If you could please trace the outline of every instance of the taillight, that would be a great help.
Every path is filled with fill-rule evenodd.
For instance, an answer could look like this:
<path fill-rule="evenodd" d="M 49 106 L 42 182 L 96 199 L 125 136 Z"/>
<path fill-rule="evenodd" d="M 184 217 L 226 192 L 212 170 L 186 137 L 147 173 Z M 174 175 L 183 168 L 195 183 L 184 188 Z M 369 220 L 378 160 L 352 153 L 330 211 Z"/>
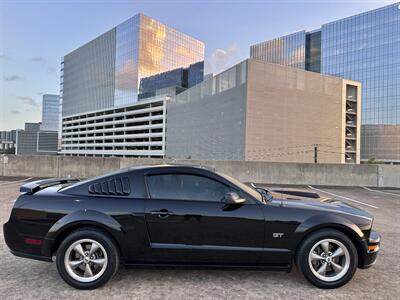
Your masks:
<path fill-rule="evenodd" d="M 35 245 L 40 245 L 42 244 L 42 240 L 41 239 L 25 238 L 24 237 L 24 241 L 26 244 Z"/>

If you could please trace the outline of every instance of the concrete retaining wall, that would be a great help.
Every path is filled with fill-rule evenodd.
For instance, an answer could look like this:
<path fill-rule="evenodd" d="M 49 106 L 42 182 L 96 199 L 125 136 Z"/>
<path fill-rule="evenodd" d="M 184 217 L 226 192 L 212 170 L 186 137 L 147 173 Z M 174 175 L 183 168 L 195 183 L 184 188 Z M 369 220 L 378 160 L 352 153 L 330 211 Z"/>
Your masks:
<path fill-rule="evenodd" d="M 392 187 L 400 187 L 400 166 L 397 166 L 386 165 L 382 166 L 382 175 L 381 173 L 383 185 L 381 186 Z"/>
<path fill-rule="evenodd" d="M 2 155 L 2 176 L 15 176 L 38 177 L 58 177 L 58 156 L 45 156 L 17 155 Z"/>
<path fill-rule="evenodd" d="M 68 177 L 68 176 L 80 178 L 87 178 L 104 174 L 113 171 L 120 169 L 120 158 L 109 158 L 87 157 L 74 157 L 58 156 L 58 176 L 61 177 Z"/>
<path fill-rule="evenodd" d="M 298 184 L 325 185 L 387 187 L 400 187 L 400 166 L 380 165 L 359 165 L 325 164 L 286 163 L 264 162 L 222 161 L 142 159 L 134 158 L 106 158 L 84 157 L 42 156 L 27 156 L 1 155 L 0 176 L 54 177 L 64 177 L 68 176 L 82 178 L 86 178 L 103 174 L 122 168 L 139 165 L 166 163 L 172 163 L 202 165 L 214 168 L 218 171 L 225 173 L 245 182 L 249 182 L 273 184 Z"/>

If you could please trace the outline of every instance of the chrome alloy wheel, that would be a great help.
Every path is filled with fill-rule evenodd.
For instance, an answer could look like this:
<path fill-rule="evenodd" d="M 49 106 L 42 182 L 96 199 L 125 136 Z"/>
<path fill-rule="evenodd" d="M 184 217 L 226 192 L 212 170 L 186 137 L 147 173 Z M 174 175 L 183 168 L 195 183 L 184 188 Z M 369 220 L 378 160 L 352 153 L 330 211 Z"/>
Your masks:
<path fill-rule="evenodd" d="M 70 245 L 67 250 L 64 257 L 64 262 L 65 268 L 70 276 L 74 279 L 80 282 L 92 282 L 102 276 L 106 269 L 108 261 L 107 254 L 103 246 L 95 240 L 89 239 L 81 239 Z"/>
<path fill-rule="evenodd" d="M 312 272 L 315 276 L 321 280 L 328 282 L 332 282 L 340 279 L 346 274 L 349 269 L 350 265 L 350 256 L 349 252 L 347 248 L 344 244 L 337 240 L 333 239 L 323 239 L 325 240 L 318 241 L 310 250 L 308 258 L 309 266 Z"/>

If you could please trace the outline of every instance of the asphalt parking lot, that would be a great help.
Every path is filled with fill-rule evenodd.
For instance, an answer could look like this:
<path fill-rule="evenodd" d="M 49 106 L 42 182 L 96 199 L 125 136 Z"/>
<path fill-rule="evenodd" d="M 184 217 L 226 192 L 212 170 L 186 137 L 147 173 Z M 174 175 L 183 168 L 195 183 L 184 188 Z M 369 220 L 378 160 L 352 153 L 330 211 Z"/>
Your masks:
<path fill-rule="evenodd" d="M 400 291 L 400 190 L 381 190 L 377 191 L 360 187 L 349 188 L 329 187 L 301 187 L 302 189 L 313 190 L 325 196 L 339 199 L 369 211 L 375 216 L 374 227 L 382 236 L 381 251 L 376 265 L 366 270 L 358 269 L 352 281 L 343 287 L 333 290 L 322 290 L 309 285 L 295 269 L 290 274 L 277 272 L 254 271 L 162 270 L 124 269 L 123 266 L 113 280 L 101 288 L 93 291 L 81 291 L 73 289 L 63 282 L 57 272 L 55 264 L 19 258 L 10 254 L 4 241 L 2 225 L 0 231 L 0 299 L 110 299 L 142 299 L 146 298 L 159 299 L 262 299 L 398 299 Z M 19 193 L 19 187 L 24 179 L 18 178 L 0 178 L 0 224 L 6 223 L 13 203 Z"/>

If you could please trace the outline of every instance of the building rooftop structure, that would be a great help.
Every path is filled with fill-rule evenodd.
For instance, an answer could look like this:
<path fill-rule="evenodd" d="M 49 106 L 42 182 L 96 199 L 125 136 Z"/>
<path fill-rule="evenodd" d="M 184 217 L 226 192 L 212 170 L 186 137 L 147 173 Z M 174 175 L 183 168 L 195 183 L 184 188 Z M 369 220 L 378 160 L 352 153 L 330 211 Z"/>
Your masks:
<path fill-rule="evenodd" d="M 360 126 L 361 84 L 358 82 L 265 62 L 253 59 L 249 59 L 181 93 L 167 102 L 166 158 L 189 159 L 269 161 L 296 162 L 349 163 L 360 163 Z"/>

